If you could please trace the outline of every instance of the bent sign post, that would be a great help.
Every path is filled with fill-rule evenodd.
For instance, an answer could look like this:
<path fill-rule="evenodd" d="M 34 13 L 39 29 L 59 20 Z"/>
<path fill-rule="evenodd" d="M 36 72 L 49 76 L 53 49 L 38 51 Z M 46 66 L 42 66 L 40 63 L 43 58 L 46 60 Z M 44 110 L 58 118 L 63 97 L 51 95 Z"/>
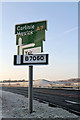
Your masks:
<path fill-rule="evenodd" d="M 17 48 L 17 55 L 14 55 L 14 65 L 29 65 L 29 83 L 28 94 L 29 102 L 28 107 L 29 113 L 32 113 L 33 111 L 33 65 L 47 65 L 48 63 L 48 54 L 39 54 L 42 53 L 43 51 L 43 41 L 45 41 L 45 33 L 47 29 L 47 21 L 39 21 L 37 22 L 28 23 L 20 24 L 15 25 L 16 42 Z M 36 54 L 37 52 L 38 54 Z"/>

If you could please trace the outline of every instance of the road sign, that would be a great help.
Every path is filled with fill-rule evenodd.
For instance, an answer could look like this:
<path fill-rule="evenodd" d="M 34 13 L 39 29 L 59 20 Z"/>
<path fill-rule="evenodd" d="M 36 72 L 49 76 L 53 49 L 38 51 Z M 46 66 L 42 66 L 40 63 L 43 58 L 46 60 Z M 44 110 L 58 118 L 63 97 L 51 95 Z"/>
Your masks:
<path fill-rule="evenodd" d="M 38 31 L 47 30 L 47 21 L 40 21 L 36 22 L 33 22 L 29 23 L 19 24 L 15 25 L 15 34 L 18 35 L 22 35 L 29 34 L 27 35 L 32 34 L 34 33 L 32 32 Z"/>
<path fill-rule="evenodd" d="M 14 65 L 47 65 L 48 63 L 48 54 L 35 54 L 31 55 L 14 55 Z"/>
<path fill-rule="evenodd" d="M 19 45 L 20 41 L 21 38 L 22 40 L 22 45 L 24 45 L 32 43 L 37 43 L 41 41 L 45 41 L 45 30 L 41 31 L 33 32 L 35 33 L 30 35 L 26 35 L 20 36 L 22 35 L 16 35 L 16 45 Z"/>
<path fill-rule="evenodd" d="M 19 24 L 15 25 L 16 42 L 16 45 L 18 45 L 17 48 L 18 48 L 17 53 L 19 55 L 14 55 L 14 65 L 29 65 L 29 87 L 28 92 L 29 104 L 29 108 L 28 106 L 29 113 L 32 113 L 33 111 L 33 65 L 47 65 L 48 63 L 48 54 L 34 54 L 37 53 L 43 52 L 43 41 L 45 41 L 45 35 L 47 28 L 47 21 L 37 21 L 39 22 L 35 22 L 29 23 Z"/>
<path fill-rule="evenodd" d="M 28 44 L 26 45 L 22 45 L 18 46 L 17 53 L 19 55 L 25 55 L 25 52 L 28 51 L 33 51 L 29 54 L 38 53 L 44 52 L 43 51 L 43 41 L 40 41 L 40 42 Z"/>
<path fill-rule="evenodd" d="M 37 53 L 41 53 L 41 47 L 35 47 L 37 48 L 26 49 L 25 47 L 24 51 L 24 55 L 27 55 Z"/>
<path fill-rule="evenodd" d="M 43 52 L 43 42 L 45 39 L 45 30 L 47 30 L 47 21 L 40 21 L 38 22 L 28 23 L 24 24 L 20 24 L 15 26 L 16 41 L 16 45 L 18 45 L 18 47 L 17 51 L 18 49 L 17 54 L 20 55 L 24 55 L 26 50 L 24 49 L 29 49 L 36 50 L 32 48 L 36 48 L 37 51 L 34 53 L 38 53 Z M 27 47 L 29 46 L 25 47 L 25 45 L 29 45 L 30 44 L 36 44 L 33 46 Z M 26 34 L 26 30 L 29 31 L 31 31 L 33 28 L 33 32 L 30 32 Z M 37 49 L 38 47 L 38 51 Z"/>

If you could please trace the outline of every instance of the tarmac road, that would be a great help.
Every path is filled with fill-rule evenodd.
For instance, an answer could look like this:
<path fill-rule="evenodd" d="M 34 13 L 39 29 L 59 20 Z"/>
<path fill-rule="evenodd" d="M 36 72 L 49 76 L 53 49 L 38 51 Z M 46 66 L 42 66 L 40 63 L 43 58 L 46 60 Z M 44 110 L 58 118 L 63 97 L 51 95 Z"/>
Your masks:
<path fill-rule="evenodd" d="M 34 88 L 33 91 L 33 98 L 39 101 L 40 102 L 48 103 L 49 105 L 53 107 L 53 106 L 56 107 L 56 106 L 61 107 L 65 109 L 78 115 L 80 115 L 80 90 L 72 90 L 62 89 L 58 89 L 42 88 Z M 28 97 L 28 88 L 26 87 L 3 87 L 2 90 L 9 91 L 11 92 L 20 94 Z"/>

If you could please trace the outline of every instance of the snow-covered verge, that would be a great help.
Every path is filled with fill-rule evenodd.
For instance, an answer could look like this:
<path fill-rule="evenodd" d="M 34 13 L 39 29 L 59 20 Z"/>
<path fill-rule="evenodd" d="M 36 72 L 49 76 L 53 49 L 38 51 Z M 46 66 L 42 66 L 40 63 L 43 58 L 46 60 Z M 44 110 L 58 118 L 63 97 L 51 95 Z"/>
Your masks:
<path fill-rule="evenodd" d="M 31 114 L 28 113 L 28 98 L 25 97 L 21 95 L 16 94 L 9 92 L 1 91 L 0 89 L 0 95 L 1 95 L 0 98 L 0 102 L 2 99 L 2 117 L 5 118 L 74 118 L 76 119 L 80 117 L 67 111 L 61 108 L 55 107 L 57 108 L 51 107 L 49 107 L 48 104 L 41 103 L 37 101 L 34 100 L 33 103 L 33 111 L 35 111 Z M 1 106 L 0 108 L 1 110 Z M 2 96 L 1 94 L 2 93 Z"/>
<path fill-rule="evenodd" d="M 1 91 L 2 91 L 0 87 L 0 118 L 2 117 L 2 92 Z"/>

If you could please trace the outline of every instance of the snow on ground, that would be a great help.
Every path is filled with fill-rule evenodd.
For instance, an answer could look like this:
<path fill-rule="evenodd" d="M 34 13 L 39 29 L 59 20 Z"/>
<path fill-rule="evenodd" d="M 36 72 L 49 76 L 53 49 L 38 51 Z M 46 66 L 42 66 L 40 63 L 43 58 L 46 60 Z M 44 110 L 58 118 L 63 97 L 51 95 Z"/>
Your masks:
<path fill-rule="evenodd" d="M 2 93 L 0 89 L 0 119 L 2 116 Z"/>
<path fill-rule="evenodd" d="M 57 108 L 51 107 L 49 107 L 48 104 L 41 103 L 37 101 L 34 100 L 33 103 L 33 107 L 34 105 L 33 110 L 34 112 L 31 114 L 28 113 L 28 98 L 27 98 L 24 96 L 16 94 L 10 92 L 1 91 L 0 89 L 0 93 L 2 92 L 2 96 L 0 96 L 0 100 L 1 98 L 0 102 L 2 99 L 2 117 L 5 118 L 74 118 L 78 119 L 76 118 L 80 117 L 67 111 L 61 108 L 55 107 Z M 1 110 L 1 106 L 0 108 Z"/>

